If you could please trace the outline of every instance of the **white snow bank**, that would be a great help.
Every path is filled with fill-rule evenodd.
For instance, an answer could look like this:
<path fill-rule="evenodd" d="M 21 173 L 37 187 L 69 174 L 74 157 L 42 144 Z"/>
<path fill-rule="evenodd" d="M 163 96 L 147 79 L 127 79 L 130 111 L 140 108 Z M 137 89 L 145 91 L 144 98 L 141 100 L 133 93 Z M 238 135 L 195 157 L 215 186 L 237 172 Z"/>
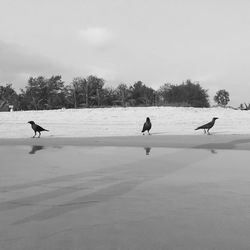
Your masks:
<path fill-rule="evenodd" d="M 250 111 L 245 111 L 222 108 L 193 108 L 171 107 L 140 107 L 134 108 L 130 107 L 128 108 L 110 108 L 88 109 L 75 109 L 61 110 L 37 111 L 0 112 L 0 138 L 20 138 L 33 136 L 33 132 L 27 122 L 32 119 L 38 124 L 51 131 L 42 133 L 42 137 L 82 137 L 105 136 L 140 135 L 141 130 L 146 117 L 150 117 L 152 124 L 152 134 L 200 134 L 204 132 L 200 130 L 194 131 L 196 127 L 208 122 L 214 117 L 219 117 L 215 125 L 211 130 L 211 133 L 218 134 L 250 134 Z"/>

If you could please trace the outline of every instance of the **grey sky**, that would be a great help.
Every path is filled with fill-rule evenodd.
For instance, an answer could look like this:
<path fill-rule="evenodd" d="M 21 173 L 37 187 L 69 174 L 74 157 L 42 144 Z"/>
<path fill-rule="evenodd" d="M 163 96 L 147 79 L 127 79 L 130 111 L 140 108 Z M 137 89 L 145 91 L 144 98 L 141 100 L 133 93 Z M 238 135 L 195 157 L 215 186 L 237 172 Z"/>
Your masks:
<path fill-rule="evenodd" d="M 12 83 L 17 89 L 25 85 L 29 76 L 60 74 L 66 82 L 70 82 L 73 77 L 94 74 L 104 78 L 108 85 L 115 85 L 121 82 L 131 84 L 140 79 L 146 84 L 156 89 L 164 83 L 168 82 L 178 84 L 187 79 L 200 82 L 203 87 L 209 90 L 211 99 L 217 90 L 224 89 L 230 91 L 231 105 L 238 105 L 242 102 L 250 102 L 250 72 L 248 68 L 250 61 L 250 1 L 246 0 L 161 0 L 25 0 L 0 0 L 0 84 Z"/>

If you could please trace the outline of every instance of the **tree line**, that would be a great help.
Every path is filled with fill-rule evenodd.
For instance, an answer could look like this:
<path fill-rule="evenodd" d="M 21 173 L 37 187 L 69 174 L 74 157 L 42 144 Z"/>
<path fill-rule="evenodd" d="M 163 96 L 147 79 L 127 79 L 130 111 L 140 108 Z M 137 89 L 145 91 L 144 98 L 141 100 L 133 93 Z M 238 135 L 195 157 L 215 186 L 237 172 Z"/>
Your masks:
<path fill-rule="evenodd" d="M 67 108 L 71 108 L 119 106 L 125 107 L 130 106 L 154 106 L 158 105 L 175 106 L 206 107 L 210 107 L 208 91 L 203 89 L 198 82 L 194 82 L 187 80 L 180 85 L 176 85 L 169 83 L 164 84 L 157 90 L 147 86 L 142 81 L 138 81 L 131 85 L 122 83 L 115 87 L 105 86 L 105 80 L 101 78 L 91 75 L 87 77 L 75 77 L 72 82 L 66 85 L 61 76 L 57 75 L 49 78 L 42 76 L 34 77 L 30 77 L 26 86 L 17 93 L 11 84 L 0 85 L 0 106 L 6 103 L 9 105 L 13 105 L 15 110 L 43 110 Z"/>

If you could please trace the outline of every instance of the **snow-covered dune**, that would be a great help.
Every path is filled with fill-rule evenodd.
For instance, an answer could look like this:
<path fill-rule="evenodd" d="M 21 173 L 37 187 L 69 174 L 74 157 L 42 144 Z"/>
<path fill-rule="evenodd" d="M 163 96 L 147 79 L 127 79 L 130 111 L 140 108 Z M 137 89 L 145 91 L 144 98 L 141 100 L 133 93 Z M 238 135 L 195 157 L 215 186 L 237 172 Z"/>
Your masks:
<path fill-rule="evenodd" d="M 196 127 L 210 121 L 215 116 L 220 118 L 216 122 L 215 126 L 211 129 L 211 133 L 216 134 L 250 134 L 250 111 L 243 111 L 224 108 L 193 108 L 171 107 L 140 107 L 134 108 L 131 107 L 127 108 L 110 108 L 88 109 L 75 109 L 61 110 L 39 111 L 0 112 L 0 138 L 17 138 L 30 137 L 34 134 L 27 122 L 33 120 L 51 132 L 44 132 L 42 137 L 81 137 L 129 135 L 139 135 L 143 124 L 147 116 L 151 118 L 152 124 L 152 134 L 158 135 L 165 134 L 200 134 L 204 131 L 194 131 Z"/>

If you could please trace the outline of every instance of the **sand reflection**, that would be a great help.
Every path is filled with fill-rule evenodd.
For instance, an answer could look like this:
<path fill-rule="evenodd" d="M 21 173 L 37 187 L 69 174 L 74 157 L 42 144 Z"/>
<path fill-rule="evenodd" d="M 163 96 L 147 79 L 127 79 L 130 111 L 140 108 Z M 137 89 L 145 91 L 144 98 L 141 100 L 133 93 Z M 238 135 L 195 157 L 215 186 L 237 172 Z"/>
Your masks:
<path fill-rule="evenodd" d="M 43 146 L 37 145 L 33 145 L 31 149 L 31 151 L 29 151 L 29 154 L 35 154 L 37 151 L 45 149 L 45 147 Z"/>
<path fill-rule="evenodd" d="M 146 147 L 144 148 L 147 156 L 148 154 L 149 156 L 151 149 L 151 147 Z"/>

